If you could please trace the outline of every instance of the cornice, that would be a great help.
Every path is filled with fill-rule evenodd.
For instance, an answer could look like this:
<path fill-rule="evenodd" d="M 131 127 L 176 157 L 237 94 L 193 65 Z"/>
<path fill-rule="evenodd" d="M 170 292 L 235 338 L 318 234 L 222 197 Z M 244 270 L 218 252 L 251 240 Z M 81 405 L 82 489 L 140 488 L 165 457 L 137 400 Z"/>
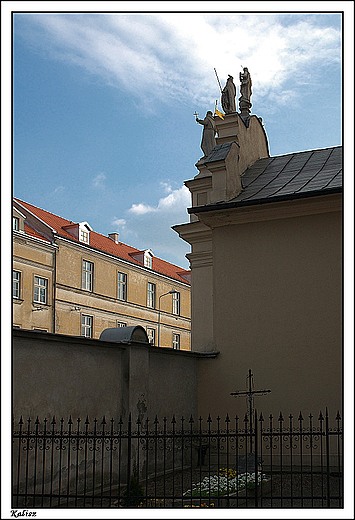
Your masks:
<path fill-rule="evenodd" d="M 264 204 L 216 210 L 198 213 L 198 217 L 202 223 L 211 229 L 229 225 L 236 225 L 248 223 L 299 217 L 309 215 L 337 212 L 342 212 L 342 194 L 332 194 L 312 198 L 296 199 L 288 201 L 272 202 Z"/>

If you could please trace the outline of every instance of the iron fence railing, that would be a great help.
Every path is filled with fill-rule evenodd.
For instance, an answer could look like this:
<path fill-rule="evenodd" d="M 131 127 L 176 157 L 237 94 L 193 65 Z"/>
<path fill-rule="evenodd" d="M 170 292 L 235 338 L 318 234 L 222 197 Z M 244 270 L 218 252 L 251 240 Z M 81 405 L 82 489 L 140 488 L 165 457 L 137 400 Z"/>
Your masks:
<path fill-rule="evenodd" d="M 341 419 L 339 413 L 331 424 L 327 411 L 316 419 L 310 414 L 305 420 L 301 414 L 296 419 L 291 415 L 285 419 L 281 413 L 276 420 L 272 415 L 266 420 L 255 412 L 251 425 L 249 416 L 240 421 L 238 417 L 211 420 L 177 418 L 132 423 L 130 415 L 125 424 L 123 419 L 106 421 L 105 417 L 100 421 L 63 420 L 25 421 L 21 418 L 13 433 L 13 507 L 49 508 L 54 507 L 74 508 L 151 507 L 290 507 L 342 508 L 343 504 L 343 460 Z"/>

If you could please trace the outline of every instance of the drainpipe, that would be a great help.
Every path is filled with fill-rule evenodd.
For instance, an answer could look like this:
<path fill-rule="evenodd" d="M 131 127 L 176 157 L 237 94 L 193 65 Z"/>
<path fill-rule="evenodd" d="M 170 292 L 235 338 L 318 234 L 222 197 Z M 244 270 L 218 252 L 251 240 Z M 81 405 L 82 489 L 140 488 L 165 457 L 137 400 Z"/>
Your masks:
<path fill-rule="evenodd" d="M 52 325 L 53 333 L 56 333 L 56 280 L 57 260 L 57 248 L 56 244 L 52 244 L 54 245 L 54 262 L 53 283 L 53 292 L 52 299 L 53 297 L 52 306 L 53 312 L 52 321 Z"/>

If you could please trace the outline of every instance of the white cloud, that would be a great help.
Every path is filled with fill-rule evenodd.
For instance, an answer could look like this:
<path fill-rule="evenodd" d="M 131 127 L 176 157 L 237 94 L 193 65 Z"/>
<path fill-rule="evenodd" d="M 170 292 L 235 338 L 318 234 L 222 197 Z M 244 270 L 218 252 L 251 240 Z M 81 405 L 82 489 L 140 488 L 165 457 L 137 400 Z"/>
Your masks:
<path fill-rule="evenodd" d="M 67 14 L 29 16 L 26 23 L 34 22 L 33 42 L 45 42 L 47 55 L 79 65 L 91 73 L 100 76 L 106 83 L 129 92 L 135 102 L 153 106 L 160 102 L 171 103 L 173 99 L 186 104 L 211 104 L 220 91 L 212 68 L 216 67 L 222 84 L 231 73 L 239 83 L 238 75 L 242 66 L 248 66 L 254 83 L 258 88 L 254 90 L 254 100 L 278 92 L 282 97 L 286 81 L 293 77 L 293 92 L 299 85 L 312 81 L 313 71 L 325 64 L 329 66 L 340 61 L 340 29 L 331 26 L 317 25 L 317 17 L 313 15 L 304 16 L 261 14 L 220 14 L 169 13 L 165 14 L 126 15 L 120 14 L 91 15 Z M 38 38 L 37 30 L 42 32 L 42 38 Z M 47 37 L 43 39 L 43 31 Z"/>
<path fill-rule="evenodd" d="M 96 188 L 104 188 L 104 182 L 106 178 L 106 175 L 102 172 L 95 176 L 92 182 L 92 185 Z"/>
<path fill-rule="evenodd" d="M 164 190 L 169 192 L 169 195 L 160 199 L 156 207 L 153 207 L 143 203 L 136 204 L 132 204 L 131 208 L 127 212 L 138 215 L 143 215 L 154 212 L 157 213 L 164 213 L 178 210 L 178 211 L 182 208 L 186 208 L 191 202 L 189 190 L 184 186 L 178 189 L 172 190 L 171 185 L 167 183 L 161 183 L 161 186 Z"/>
<path fill-rule="evenodd" d="M 115 216 L 111 223 L 112 227 L 113 225 L 115 229 L 117 231 L 122 231 L 126 230 L 126 220 L 121 218 L 117 218 Z"/>
<path fill-rule="evenodd" d="M 180 239 L 178 235 L 170 228 L 178 223 L 183 223 L 188 221 L 188 217 L 186 208 L 191 206 L 191 198 L 189 190 L 184 186 L 174 190 L 169 182 L 160 183 L 161 189 L 169 194 L 164 197 L 160 198 L 156 205 L 153 206 L 143 203 L 132 204 L 131 208 L 127 211 L 124 219 L 115 218 L 111 223 L 120 234 L 121 241 L 129 243 L 134 238 L 134 247 L 141 249 L 151 248 L 155 255 L 185 268 L 189 268 L 188 261 L 181 261 L 184 256 L 189 250 L 189 245 Z"/>

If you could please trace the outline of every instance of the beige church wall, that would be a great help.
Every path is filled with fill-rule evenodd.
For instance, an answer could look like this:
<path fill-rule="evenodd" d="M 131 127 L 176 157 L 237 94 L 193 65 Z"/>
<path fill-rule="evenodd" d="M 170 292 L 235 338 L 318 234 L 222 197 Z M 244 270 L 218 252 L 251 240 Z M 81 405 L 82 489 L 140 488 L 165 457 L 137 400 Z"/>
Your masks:
<path fill-rule="evenodd" d="M 271 389 L 271 394 L 255 398 L 256 408 L 264 413 L 264 417 L 282 411 L 287 418 L 290 413 L 298 415 L 301 410 L 307 417 L 310 412 L 316 417 L 327 406 L 331 415 L 335 417 L 337 410 L 342 408 L 342 223 L 340 212 L 322 214 L 219 227 L 213 229 L 213 254 L 214 276 L 213 282 L 214 318 L 214 348 L 221 352 L 216 359 L 200 364 L 198 394 L 199 414 L 237 414 L 244 418 L 246 406 L 245 398 L 229 396 L 231 392 L 246 389 L 248 369 L 252 369 L 256 389 Z M 200 317 L 199 328 L 209 327 L 209 318 Z"/>

